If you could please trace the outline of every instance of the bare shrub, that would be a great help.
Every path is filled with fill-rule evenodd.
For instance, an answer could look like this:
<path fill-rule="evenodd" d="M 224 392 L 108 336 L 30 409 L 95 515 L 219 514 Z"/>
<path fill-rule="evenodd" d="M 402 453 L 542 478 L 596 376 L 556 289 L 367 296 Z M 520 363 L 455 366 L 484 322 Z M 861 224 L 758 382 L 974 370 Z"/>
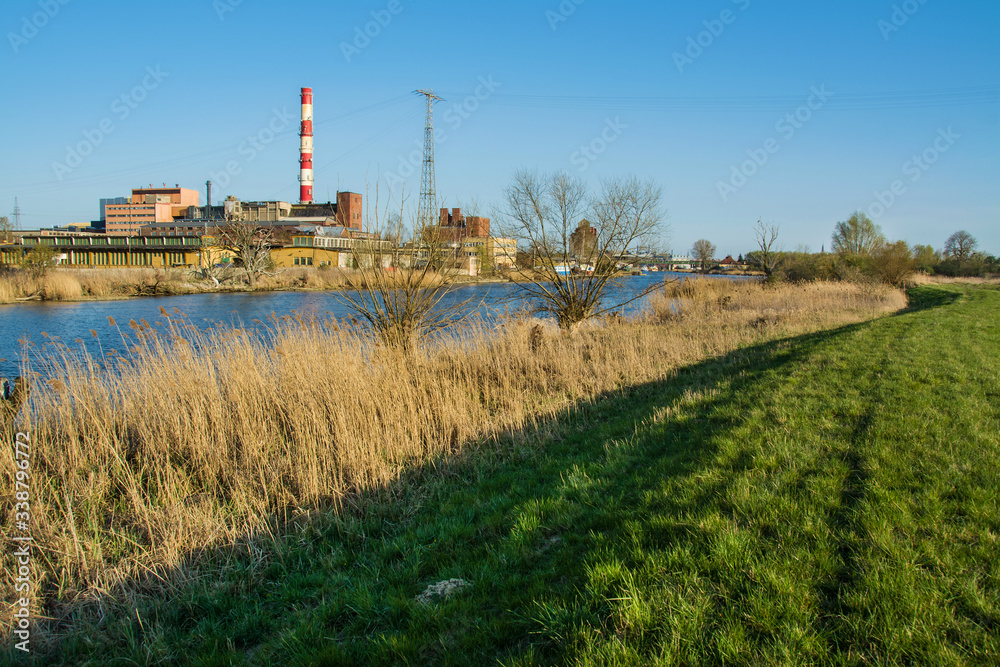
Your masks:
<path fill-rule="evenodd" d="M 582 322 L 615 310 L 647 296 L 645 291 L 623 301 L 606 302 L 607 287 L 612 284 L 628 250 L 637 244 L 649 245 L 666 231 L 665 213 L 662 209 L 662 189 L 653 182 L 630 177 L 605 180 L 596 194 L 590 195 L 584 182 L 561 172 L 545 175 L 521 169 L 514 174 L 511 184 L 504 190 L 504 203 L 496 215 L 503 234 L 515 239 L 535 257 L 533 271 L 521 273 L 518 285 L 523 293 L 538 303 L 538 312 L 554 315 L 562 330 L 570 330 Z M 593 238 L 573 238 L 585 231 Z M 577 273 L 570 276 L 570 264 L 576 264 Z M 580 222 L 584 215 L 594 219 Z"/>

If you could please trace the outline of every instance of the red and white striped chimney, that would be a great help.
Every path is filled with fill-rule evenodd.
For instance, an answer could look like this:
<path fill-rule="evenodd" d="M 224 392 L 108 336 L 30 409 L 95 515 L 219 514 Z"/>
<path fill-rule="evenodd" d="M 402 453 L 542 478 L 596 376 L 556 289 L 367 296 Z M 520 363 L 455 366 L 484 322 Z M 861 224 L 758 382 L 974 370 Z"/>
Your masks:
<path fill-rule="evenodd" d="M 313 167 L 313 92 L 311 88 L 301 88 L 301 104 L 302 114 L 301 125 L 300 178 L 300 204 L 313 204 L 313 186 L 314 182 Z"/>

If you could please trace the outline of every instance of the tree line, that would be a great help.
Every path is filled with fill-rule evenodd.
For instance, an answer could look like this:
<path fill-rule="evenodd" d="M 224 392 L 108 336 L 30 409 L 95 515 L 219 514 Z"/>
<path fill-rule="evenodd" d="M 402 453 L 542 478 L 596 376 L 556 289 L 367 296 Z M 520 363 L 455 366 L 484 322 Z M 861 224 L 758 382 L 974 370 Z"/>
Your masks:
<path fill-rule="evenodd" d="M 956 231 L 945 240 L 941 251 L 930 245 L 910 245 L 903 240 L 889 241 L 877 224 L 864 213 L 857 210 L 847 220 L 836 223 L 832 236 L 831 252 L 812 253 L 807 250 L 781 251 L 778 245 L 780 229 L 778 225 L 758 220 L 754 228 L 755 248 L 746 255 L 747 263 L 761 271 L 768 280 L 797 282 L 824 280 L 875 280 L 895 286 L 905 286 L 915 273 L 952 277 L 985 277 L 1000 273 L 1000 258 L 978 250 L 978 242 L 973 235 L 964 230 Z"/>

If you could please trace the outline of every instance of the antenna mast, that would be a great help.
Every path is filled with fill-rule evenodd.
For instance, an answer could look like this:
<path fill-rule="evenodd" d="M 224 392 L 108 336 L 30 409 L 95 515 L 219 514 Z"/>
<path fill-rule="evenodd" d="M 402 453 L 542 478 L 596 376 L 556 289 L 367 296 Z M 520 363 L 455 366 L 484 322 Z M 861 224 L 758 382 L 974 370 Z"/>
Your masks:
<path fill-rule="evenodd" d="M 416 90 L 415 94 L 425 96 L 427 104 L 424 143 L 421 191 L 418 212 L 418 229 L 425 229 L 434 225 L 437 205 L 436 194 L 436 180 L 434 158 L 434 140 L 433 109 L 434 101 L 444 101 L 431 90 Z"/>

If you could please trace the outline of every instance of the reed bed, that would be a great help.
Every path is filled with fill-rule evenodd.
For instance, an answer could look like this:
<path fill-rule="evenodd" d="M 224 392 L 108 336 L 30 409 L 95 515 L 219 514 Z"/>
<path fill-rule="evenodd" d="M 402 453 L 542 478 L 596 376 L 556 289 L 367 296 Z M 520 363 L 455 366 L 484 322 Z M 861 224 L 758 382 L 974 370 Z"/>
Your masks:
<path fill-rule="evenodd" d="M 1000 284 L 1000 276 L 994 274 L 989 277 L 958 277 L 936 276 L 921 274 L 915 274 L 910 278 L 910 282 L 917 285 L 938 284 L 961 284 L 984 285 L 996 285 Z"/>
<path fill-rule="evenodd" d="M 115 299 L 138 296 L 190 294 L 219 291 L 249 291 L 242 271 L 237 269 L 218 287 L 195 271 L 187 269 L 157 269 L 132 268 L 128 269 L 54 269 L 41 278 L 33 278 L 23 271 L 8 271 L 0 274 L 0 305 L 26 300 L 73 301 L 85 299 Z M 259 291 L 294 289 L 311 290 L 335 290 L 355 287 L 360 281 L 355 271 L 323 267 L 304 267 L 280 270 L 260 277 L 254 289 Z"/>
<path fill-rule="evenodd" d="M 51 618 L 47 632 L 55 632 L 71 613 L 78 619 L 111 604 L 126 604 L 137 591 L 166 590 L 197 574 L 199 555 L 215 548 L 249 544 L 276 532 L 287 518 L 317 510 L 334 511 L 355 492 L 386 486 L 407 469 L 534 428 L 546 418 L 607 391 L 668 377 L 680 367 L 760 341 L 870 319 L 905 307 L 902 291 L 841 284 L 769 287 L 712 280 L 690 280 L 653 298 L 648 315 L 636 320 L 610 319 L 566 335 L 527 317 L 511 318 L 492 328 L 472 323 L 452 338 L 409 356 L 373 345 L 362 332 L 337 321 L 298 316 L 277 319 L 268 337 L 238 329 L 199 331 L 178 312 L 164 313 L 160 323 L 113 323 L 131 345 L 130 354 L 97 358 L 65 346 L 54 349 L 50 380 L 35 389 L 18 426 L 32 434 L 32 533 L 37 544 L 31 577 L 42 592 L 35 616 Z M 9 456 L 0 470 L 4 524 L 0 547 L 10 555 L 15 468 Z M 3 600 L 14 602 L 12 568 L 3 568 Z M 10 627 L 8 605 L 0 624 Z"/>

